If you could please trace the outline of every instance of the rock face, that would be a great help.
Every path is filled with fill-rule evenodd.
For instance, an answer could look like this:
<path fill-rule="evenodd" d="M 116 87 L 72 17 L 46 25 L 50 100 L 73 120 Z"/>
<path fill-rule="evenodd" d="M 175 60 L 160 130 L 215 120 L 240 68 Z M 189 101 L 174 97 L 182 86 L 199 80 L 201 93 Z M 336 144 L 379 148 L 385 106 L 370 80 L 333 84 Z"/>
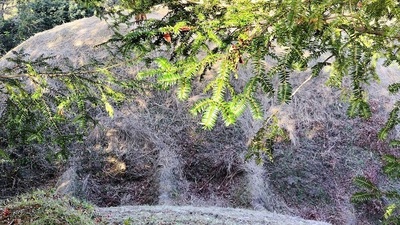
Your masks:
<path fill-rule="evenodd" d="M 382 83 L 370 86 L 370 101 L 375 116 L 368 121 L 350 120 L 345 116 L 346 104 L 340 101 L 340 91 L 320 85 L 326 81 L 328 72 L 306 84 L 293 99 L 291 105 L 279 106 L 274 101 L 263 98 L 266 116 L 279 109 L 280 125 L 288 131 L 291 142 L 283 142 L 276 145 L 275 163 L 267 162 L 263 165 L 256 165 L 252 162 L 245 162 L 246 144 L 261 125 L 261 121 L 252 121 L 250 113 L 245 113 L 236 126 L 226 128 L 221 123 L 212 131 L 205 131 L 197 124 L 199 120 L 187 114 L 192 100 L 200 96 L 193 96 L 187 104 L 178 102 L 173 93 L 159 92 L 138 94 L 133 100 L 117 109 L 112 120 L 104 113 L 98 112 L 95 116 L 100 123 L 88 136 L 84 144 L 75 146 L 71 151 L 75 156 L 79 167 L 73 165 L 60 179 L 58 186 L 60 193 L 76 195 L 100 206 L 153 205 L 147 206 L 98 208 L 99 214 L 110 215 L 110 222 L 121 222 L 129 217 L 137 223 L 154 218 L 194 225 L 196 221 L 206 224 L 327 224 L 290 216 L 296 215 L 308 219 L 327 221 L 334 224 L 355 224 L 360 220 L 349 200 L 352 193 L 351 177 L 365 173 L 376 174 L 379 163 L 376 149 L 384 153 L 388 147 L 375 139 L 376 131 L 383 122 L 393 102 L 385 90 L 387 83 L 399 80 L 396 76 L 397 68 L 387 68 L 379 67 Z M 35 35 L 14 50 L 24 49 L 33 58 L 43 55 L 54 56 L 52 63 L 63 68 L 67 57 L 74 67 L 84 65 L 91 59 L 101 60 L 109 57 L 108 51 L 98 46 L 113 35 L 106 22 L 93 17 L 75 21 Z M 310 75 L 307 71 L 294 75 L 292 81 L 295 87 L 300 84 Z M 243 66 L 238 86 L 242 85 L 251 75 L 251 68 Z M 268 212 L 233 209 L 233 207 L 263 210 L 291 215 L 287 216 Z M 0 67 L 13 66 L 4 59 L 10 56 L 10 52 L 0 60 Z M 138 65 L 132 65 L 129 76 L 133 76 L 140 69 Z M 147 18 L 159 18 L 166 13 L 161 11 L 151 14 Z M 155 205 L 190 205 L 207 208 L 160 206 Z M 360 224 L 374 224 L 362 219 Z"/>

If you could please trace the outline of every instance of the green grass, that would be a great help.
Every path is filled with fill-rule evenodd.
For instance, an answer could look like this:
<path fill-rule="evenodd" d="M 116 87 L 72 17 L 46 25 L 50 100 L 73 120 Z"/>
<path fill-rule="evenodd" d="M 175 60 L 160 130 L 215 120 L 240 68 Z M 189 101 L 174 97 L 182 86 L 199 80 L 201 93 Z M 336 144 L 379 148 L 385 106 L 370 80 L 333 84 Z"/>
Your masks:
<path fill-rule="evenodd" d="M 57 225 L 65 224 L 74 225 L 82 225 L 99 224 L 101 218 L 95 218 L 94 207 L 86 202 L 83 202 L 71 197 L 63 197 L 57 196 L 51 191 L 46 191 L 41 190 L 28 194 L 22 195 L 10 200 L 1 203 L 0 208 L 0 224 L 23 224 L 42 225 L 46 224 Z"/>

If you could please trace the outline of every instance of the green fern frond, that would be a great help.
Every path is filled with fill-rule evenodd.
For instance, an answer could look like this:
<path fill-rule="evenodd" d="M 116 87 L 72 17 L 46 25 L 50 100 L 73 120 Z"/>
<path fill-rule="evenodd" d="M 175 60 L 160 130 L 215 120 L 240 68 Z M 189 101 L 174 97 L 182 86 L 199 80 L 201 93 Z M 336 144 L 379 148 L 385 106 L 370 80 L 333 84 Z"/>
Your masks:
<path fill-rule="evenodd" d="M 319 75 L 326 64 L 324 63 L 320 62 L 318 63 L 312 67 L 312 73 L 313 77 L 315 77 L 319 76 Z"/>
<path fill-rule="evenodd" d="M 274 89 L 271 80 L 265 75 L 257 77 L 257 80 L 260 85 L 262 89 L 265 94 L 269 94 L 271 97 L 274 93 Z"/>
<path fill-rule="evenodd" d="M 212 83 L 213 94 L 212 96 L 213 100 L 217 102 L 221 102 L 224 98 L 225 93 L 229 83 L 230 70 L 229 69 L 229 61 L 225 60 L 220 63 L 222 64 L 218 72 L 217 78 L 213 81 L 209 83 L 211 84 Z"/>
<path fill-rule="evenodd" d="M 167 72 L 165 73 L 164 73 L 157 78 L 157 82 L 165 87 L 170 87 L 177 84 L 177 83 L 181 78 L 180 74 L 168 72 Z"/>
<path fill-rule="evenodd" d="M 383 195 L 389 199 L 396 200 L 400 200 L 400 193 L 396 191 L 385 191 L 387 192 L 383 192 Z"/>
<path fill-rule="evenodd" d="M 392 155 L 388 155 L 384 156 L 385 165 L 383 166 L 383 170 L 387 176 L 394 178 L 400 178 L 400 159 Z"/>
<path fill-rule="evenodd" d="M 248 97 L 252 97 L 255 92 L 256 92 L 257 88 L 257 77 L 253 77 L 251 78 L 250 78 L 243 90 L 243 92 L 244 96 Z"/>
<path fill-rule="evenodd" d="M 196 116 L 200 113 L 204 112 L 208 106 L 209 107 L 212 104 L 214 104 L 214 101 L 208 98 L 207 98 L 205 99 L 204 99 L 197 101 L 194 105 L 190 110 L 191 114 L 194 114 L 192 115 Z"/>
<path fill-rule="evenodd" d="M 393 155 L 385 155 L 384 154 L 383 159 L 386 163 L 400 163 L 400 159 Z"/>
<path fill-rule="evenodd" d="M 0 163 L 2 159 L 3 160 L 9 160 L 10 159 L 9 155 L 5 150 L 1 149 L 0 150 Z"/>
<path fill-rule="evenodd" d="M 193 77 L 197 74 L 199 73 L 200 64 L 196 61 L 194 61 L 186 62 L 188 61 L 184 62 L 184 66 L 182 74 L 182 77 L 189 78 Z"/>
<path fill-rule="evenodd" d="M 388 118 L 383 128 L 379 131 L 378 136 L 380 140 L 382 140 L 386 139 L 390 131 L 393 130 L 396 125 L 399 124 L 399 118 L 398 120 L 400 110 L 399 103 L 400 102 L 396 102 L 395 105 L 395 106 L 390 113 Z"/>
<path fill-rule="evenodd" d="M 285 83 L 280 83 L 278 89 L 278 101 L 282 103 L 287 103 L 291 101 L 292 87 L 290 83 L 288 82 L 283 82 Z"/>
<path fill-rule="evenodd" d="M 400 140 L 390 140 L 390 143 L 389 143 L 391 147 L 397 148 L 395 147 L 400 147 Z"/>
<path fill-rule="evenodd" d="M 262 160 L 261 156 L 266 154 L 269 158 L 270 161 L 273 161 L 273 156 L 274 146 L 275 142 L 279 139 L 283 140 L 287 140 L 287 132 L 279 126 L 279 121 L 276 115 L 272 115 L 264 121 L 264 125 L 256 134 L 251 141 L 250 146 L 250 154 L 246 157 L 252 156 L 256 157 L 256 161 L 260 163 Z"/>
<path fill-rule="evenodd" d="M 254 119 L 262 119 L 264 115 L 262 109 L 261 103 L 256 99 L 252 97 L 248 97 L 250 98 L 247 98 L 247 102 L 248 106 L 249 107 L 251 112 Z"/>
<path fill-rule="evenodd" d="M 247 104 L 246 98 L 239 96 L 235 96 L 231 102 L 229 104 L 230 111 L 234 114 L 237 119 L 240 115 L 242 115 L 246 108 L 246 104 Z"/>
<path fill-rule="evenodd" d="M 299 6 L 298 1 L 294 0 L 291 0 L 290 4 L 289 8 L 290 7 L 289 11 L 287 15 L 288 26 L 291 27 L 293 26 L 294 22 L 294 20 L 295 16 L 299 15 L 298 10 L 299 10 Z"/>
<path fill-rule="evenodd" d="M 106 111 L 111 118 L 114 116 L 114 109 L 110 103 L 109 102 L 106 95 L 104 94 L 102 94 L 101 100 L 103 103 Z"/>
<path fill-rule="evenodd" d="M 115 82 L 116 80 L 115 76 L 113 75 L 109 69 L 105 68 L 104 68 L 98 67 L 100 68 L 96 68 L 96 72 L 102 74 L 106 76 L 107 80 L 111 82 Z"/>
<path fill-rule="evenodd" d="M 207 35 L 209 39 L 215 43 L 218 47 L 222 47 L 223 43 L 221 39 L 220 39 L 216 33 L 211 30 L 207 30 Z"/>
<path fill-rule="evenodd" d="M 364 177 L 360 176 L 354 178 L 354 184 L 361 188 L 368 189 L 366 190 L 373 191 L 378 191 L 378 189 L 375 184 L 374 184 L 368 179 Z"/>
<path fill-rule="evenodd" d="M 221 79 L 216 79 L 213 88 L 213 92 L 212 96 L 213 100 L 217 102 L 221 102 L 224 98 L 225 93 L 226 89 L 226 85 L 225 80 Z"/>
<path fill-rule="evenodd" d="M 192 85 L 190 80 L 186 79 L 181 79 L 180 81 L 179 79 L 177 94 L 179 100 L 185 100 L 189 98 L 190 93 L 192 89 Z"/>
<path fill-rule="evenodd" d="M 157 76 L 157 75 L 161 74 L 161 71 L 158 69 L 148 69 L 150 70 L 145 70 L 140 72 L 136 75 L 136 79 L 141 80 L 148 78 Z"/>
<path fill-rule="evenodd" d="M 229 102 L 224 104 L 220 108 L 226 127 L 227 126 L 234 124 L 237 120 L 238 117 L 242 115 L 246 108 L 246 104 L 247 104 L 246 98 L 245 98 L 241 96 L 234 96 L 232 100 L 232 101 Z"/>
<path fill-rule="evenodd" d="M 360 203 L 373 200 L 374 199 L 376 199 L 380 197 L 379 193 L 367 192 L 357 192 L 353 194 L 350 200 L 355 203 Z"/>
<path fill-rule="evenodd" d="M 163 57 L 158 57 L 160 58 L 156 58 L 155 61 L 160 69 L 163 71 L 168 71 L 168 72 L 172 71 L 176 71 L 175 66 L 167 59 Z"/>
<path fill-rule="evenodd" d="M 273 87 L 270 78 L 267 76 L 265 66 L 263 63 L 265 61 L 261 60 L 262 56 L 258 54 L 262 53 L 258 50 L 257 53 L 253 62 L 253 71 L 255 75 L 256 73 L 256 79 L 259 84 L 264 92 L 264 93 L 273 95 Z"/>
<path fill-rule="evenodd" d="M 229 126 L 235 123 L 236 121 L 236 117 L 231 110 L 229 106 L 229 103 L 226 103 L 222 104 L 218 104 L 220 105 L 219 107 L 222 117 L 223 120 L 226 126 Z"/>
<path fill-rule="evenodd" d="M 391 204 L 385 207 L 384 219 L 385 218 L 387 220 L 392 216 L 397 207 L 398 206 L 394 203 L 392 204 Z"/>
<path fill-rule="evenodd" d="M 350 105 L 347 111 L 348 116 L 352 118 L 359 116 L 363 118 L 367 118 L 371 117 L 372 113 L 370 107 L 368 103 L 362 99 L 359 99 L 353 96 L 350 102 Z"/>
<path fill-rule="evenodd" d="M 177 22 L 174 26 L 172 30 L 174 34 L 178 35 L 179 34 L 180 34 L 182 28 L 187 26 L 187 22 L 185 21 L 181 21 Z"/>
<path fill-rule="evenodd" d="M 210 130 L 211 129 L 215 126 L 218 116 L 219 109 L 217 105 L 215 104 L 209 104 L 209 105 L 205 110 L 205 111 L 202 116 L 201 125 L 203 125 L 206 129 Z"/>

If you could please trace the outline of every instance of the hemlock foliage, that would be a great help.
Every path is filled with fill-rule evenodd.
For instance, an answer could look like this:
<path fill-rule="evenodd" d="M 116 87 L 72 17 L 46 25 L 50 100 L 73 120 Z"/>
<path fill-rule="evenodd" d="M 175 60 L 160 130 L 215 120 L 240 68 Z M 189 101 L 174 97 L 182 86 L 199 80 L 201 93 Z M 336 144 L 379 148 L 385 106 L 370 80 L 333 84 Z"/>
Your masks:
<path fill-rule="evenodd" d="M 0 94 L 4 100 L 0 104 L 5 107 L 1 110 L 0 127 L 0 156 L 9 160 L 18 159 L 18 152 L 22 152 L 30 146 L 45 146 L 49 151 L 48 159 L 51 160 L 55 157 L 61 159 L 66 158 L 69 154 L 68 148 L 71 143 L 81 141 L 87 131 L 97 123 L 92 116 L 95 109 L 103 108 L 111 118 L 114 112 L 113 105 L 124 100 L 127 94 L 137 90 L 137 86 L 135 82 L 118 79 L 110 74 L 113 65 L 109 66 L 104 65 L 99 69 L 100 64 L 84 66 L 80 68 L 71 68 L 65 71 L 51 65 L 47 62 L 51 57 L 40 57 L 33 61 L 27 60 L 30 56 L 22 51 L 14 52 L 15 56 L 8 60 L 15 62 L 17 66 L 12 68 L 5 68 L 0 76 Z"/>
<path fill-rule="evenodd" d="M 348 95 L 349 105 L 347 112 L 350 117 L 370 118 L 371 112 L 365 87 L 372 81 L 380 79 L 375 70 L 379 59 L 384 59 L 384 66 L 400 63 L 400 3 L 396 0 L 347 0 L 269 0 L 204 0 L 200 1 L 190 0 L 122 0 L 118 1 L 98 0 L 79 0 L 78 2 L 95 9 L 98 16 L 113 18 L 116 34 L 109 43 L 118 43 L 120 52 L 128 57 L 135 54 L 145 67 L 137 76 L 138 81 L 147 81 L 157 87 L 168 90 L 175 89 L 179 99 L 184 101 L 194 94 L 195 86 L 204 83 L 203 98 L 194 103 L 190 113 L 201 116 L 201 124 L 207 129 L 212 129 L 220 118 L 226 125 L 234 124 L 246 109 L 250 110 L 254 118 L 264 120 L 264 125 L 253 139 L 249 155 L 261 160 L 263 154 L 272 155 L 273 142 L 284 134 L 277 124 L 276 114 L 265 117 L 260 98 L 269 98 L 281 104 L 288 104 L 301 86 L 295 87 L 290 81 L 295 71 L 310 70 L 310 79 L 319 75 L 323 69 L 330 69 L 328 85 L 337 88 L 343 88 L 345 79 L 350 80 L 351 90 Z M 46 139 L 47 135 L 52 136 L 56 129 L 52 121 L 63 121 L 62 110 L 68 108 L 75 122 L 86 119 L 87 108 L 101 103 L 112 116 L 112 108 L 107 99 L 120 99 L 121 93 L 115 92 L 112 86 L 106 86 L 100 79 L 107 77 L 109 81 L 116 81 L 108 71 L 99 76 L 84 77 L 73 73 L 68 76 L 54 76 L 68 94 L 59 95 L 56 89 L 48 98 L 49 77 L 33 67 L 34 63 L 21 61 L 24 77 L 23 81 L 29 80 L 36 84 L 34 90 L 29 90 L 21 80 L 6 74 L 0 80 L 3 94 L 7 96 L 7 108 L 2 117 L 5 125 L 7 148 L 13 134 L 11 126 L 30 131 L 19 139 L 22 144 Z M 384 140 L 399 123 L 399 102 L 396 102 L 387 122 L 378 135 Z M 167 7 L 169 11 L 162 20 L 147 19 L 145 14 L 155 6 Z M 240 68 L 252 67 L 252 76 L 243 87 L 239 88 L 234 84 L 241 77 Z M 117 27 L 122 24 L 136 27 L 127 33 L 118 33 Z M 400 83 L 394 83 L 388 88 L 391 93 L 399 92 Z M 270 68 L 265 65 L 266 58 L 274 62 Z M 37 117 L 42 118 L 31 124 L 25 122 Z M 16 110 L 32 104 L 34 109 Z M 392 146 L 398 146 L 399 140 L 392 140 Z"/>
<path fill-rule="evenodd" d="M 372 116 L 365 87 L 372 81 L 380 80 L 375 68 L 379 59 L 384 59 L 384 66 L 400 62 L 399 48 L 400 30 L 400 3 L 394 0 L 380 1 L 373 0 L 365 1 L 352 0 L 348 1 L 324 1 L 278 0 L 274 1 L 258 0 L 246 0 L 164 1 L 160 0 L 122 1 L 117 4 L 112 5 L 100 0 L 93 1 L 85 0 L 80 2 L 97 8 L 99 15 L 110 16 L 114 19 L 116 28 L 121 24 L 133 25 L 136 18 L 136 28 L 125 34 L 117 33 L 111 41 L 119 43 L 121 53 L 143 55 L 141 59 L 149 69 L 141 71 L 137 79 L 150 81 L 165 89 L 176 88 L 177 97 L 182 100 L 186 100 L 193 95 L 194 86 L 200 82 L 205 84 L 203 91 L 206 96 L 196 102 L 191 111 L 195 115 L 201 115 L 201 124 L 207 129 L 213 128 L 219 118 L 227 125 L 234 124 L 246 109 L 250 110 L 254 118 L 264 120 L 265 124 L 261 131 L 269 131 L 271 117 L 265 117 L 260 98 L 269 98 L 282 104 L 289 103 L 299 87 L 294 87 L 290 80 L 295 71 L 311 70 L 312 77 L 318 76 L 323 69 L 331 70 L 327 84 L 336 88 L 344 88 L 344 79 L 349 79 L 351 83 L 351 92 L 345 93 L 350 104 L 347 111 L 349 116 L 367 118 Z M 260 133 L 255 138 L 257 148 L 270 155 L 272 148 L 271 142 L 280 136 L 282 132 L 276 132 L 273 136 Z M 160 5 L 169 9 L 168 13 L 162 20 L 146 19 L 144 14 L 151 10 L 151 6 Z M 240 76 L 240 69 L 249 65 L 254 72 L 243 88 L 234 87 L 235 82 Z M 380 137 L 384 139 L 398 123 L 396 106 L 387 123 L 380 133 Z M 267 68 L 265 64 L 266 57 L 273 61 L 272 67 Z M 390 88 L 392 93 L 397 92 L 399 84 L 393 84 Z"/>
<path fill-rule="evenodd" d="M 196 102 L 191 111 L 195 115 L 201 115 L 201 124 L 207 129 L 213 128 L 219 118 L 227 125 L 234 124 L 246 109 L 250 110 L 254 118 L 264 120 L 264 126 L 257 132 L 250 145 L 248 157 L 254 156 L 260 161 L 264 153 L 272 157 L 273 144 L 276 139 L 285 135 L 283 130 L 279 128 L 275 113 L 265 118 L 260 97 L 269 98 L 282 104 L 288 103 L 302 85 L 294 87 L 290 80 L 295 71 L 311 70 L 311 77 L 303 82 L 318 76 L 324 68 L 331 70 L 327 84 L 335 88 L 345 88 L 345 78 L 351 81 L 351 91 L 346 95 L 350 105 L 347 110 L 349 117 L 371 117 L 371 111 L 368 101 L 368 94 L 365 89 L 372 81 L 380 80 L 376 68 L 379 59 L 384 59 L 383 66 L 400 63 L 399 43 L 400 35 L 400 2 L 396 0 L 351 0 L 347 1 L 335 0 L 254 0 L 152 1 L 148 0 L 134 1 L 120 1 L 118 5 L 101 8 L 100 14 L 111 16 L 116 20 L 115 25 L 132 23 L 132 19 L 136 18 L 137 28 L 125 34 L 117 34 L 112 41 L 119 42 L 121 53 L 143 55 L 142 60 L 150 69 L 138 73 L 138 79 L 148 81 L 168 90 L 175 88 L 179 100 L 186 100 L 193 95 L 194 85 L 205 82 L 204 97 Z M 385 125 L 379 132 L 379 139 L 385 139 L 399 123 L 399 101 L 394 106 Z M 162 20 L 146 20 L 143 15 L 159 3 L 170 10 Z M 243 88 L 234 87 L 235 82 L 240 76 L 240 69 L 249 65 L 254 72 Z M 395 211 L 398 201 L 388 206 L 385 217 L 386 221 L 398 221 Z M 398 93 L 400 84 L 394 83 L 388 88 L 391 93 Z M 85 0 L 86 5 L 99 6 L 103 1 L 99 0 L 93 1 Z M 264 65 L 267 57 L 275 62 L 269 69 Z M 392 139 L 391 144 L 397 147 L 400 142 Z M 358 192 L 352 199 L 361 199 Z M 375 189 L 375 193 L 384 193 Z M 364 180 L 358 177 L 356 181 Z M 391 192 L 398 195 L 398 191 Z"/>

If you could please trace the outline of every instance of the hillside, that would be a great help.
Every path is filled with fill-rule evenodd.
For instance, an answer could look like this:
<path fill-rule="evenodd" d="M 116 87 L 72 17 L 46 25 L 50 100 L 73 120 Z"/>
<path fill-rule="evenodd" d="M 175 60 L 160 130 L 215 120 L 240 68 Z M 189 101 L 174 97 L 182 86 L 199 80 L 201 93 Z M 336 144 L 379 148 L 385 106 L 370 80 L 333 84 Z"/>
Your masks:
<path fill-rule="evenodd" d="M 207 218 L 215 218 L 215 224 L 256 224 L 285 224 L 301 224 L 302 220 L 284 215 L 299 216 L 305 219 L 324 221 L 334 224 L 375 224 L 381 207 L 368 212 L 362 209 L 357 209 L 348 201 L 354 190 L 351 180 L 356 175 L 367 175 L 379 182 L 385 182 L 380 173 L 380 155 L 392 151 L 386 143 L 377 140 L 376 133 L 386 118 L 394 99 L 386 90 L 387 84 L 400 79 L 395 76 L 399 68 L 379 66 L 380 83 L 371 84 L 369 91 L 374 116 L 369 120 L 349 119 L 346 115 L 346 103 L 340 100 L 341 94 L 338 90 L 311 84 L 325 82 L 328 73 L 314 79 L 304 86 L 293 99 L 291 104 L 280 106 L 275 102 L 264 100 L 266 115 L 279 110 L 279 116 L 283 119 L 280 125 L 289 132 L 289 141 L 283 141 L 276 146 L 275 161 L 257 165 L 252 161 L 244 161 L 248 141 L 261 125 L 259 121 L 254 121 L 248 112 L 235 126 L 225 127 L 220 123 L 213 131 L 204 131 L 198 124 L 198 119 L 191 116 L 188 112 L 190 104 L 179 102 L 173 92 L 161 92 L 141 93 L 123 105 L 118 106 L 113 119 L 103 112 L 95 112 L 100 124 L 89 134 L 84 143 L 78 143 L 70 148 L 73 156 L 62 171 L 42 160 L 35 161 L 39 166 L 21 168 L 12 185 L 9 179 L 11 170 L 1 167 L 3 177 L 1 198 L 20 193 L 34 187 L 49 186 L 56 186 L 60 194 L 70 194 L 89 201 L 97 205 L 101 214 L 109 214 L 111 219 L 120 222 L 131 215 L 145 216 L 151 214 L 156 218 L 167 219 L 171 217 L 182 223 L 199 219 L 199 224 L 213 224 Z M 102 61 L 110 58 L 109 52 L 102 47 L 94 47 L 108 40 L 112 33 L 105 22 L 93 17 L 72 22 L 38 34 L 21 44 L 14 51 L 23 49 L 33 58 L 41 55 L 54 56 L 50 63 L 67 69 L 65 57 L 75 66 L 83 65 L 94 59 Z M 125 76 L 134 76 L 140 70 L 139 65 L 115 69 Z M 309 71 L 298 74 L 292 81 L 296 87 L 309 76 Z M 249 77 L 249 68 L 242 68 L 238 87 Z M 13 66 L 4 59 L 11 56 L 11 52 L 0 59 L 0 68 Z M 235 210 L 227 208 L 243 208 L 275 212 L 281 214 L 272 214 L 262 211 Z M 156 12 L 149 17 L 158 18 L 166 12 Z M 151 205 L 155 206 L 131 207 L 125 205 Z M 180 207 L 183 205 L 197 206 L 201 208 Z M 303 224 L 319 224 L 316 222 L 304 221 Z M 231 218 L 233 222 L 229 223 L 225 218 Z M 200 97 L 196 94 L 191 100 Z M 52 168 L 51 172 L 43 169 Z"/>

